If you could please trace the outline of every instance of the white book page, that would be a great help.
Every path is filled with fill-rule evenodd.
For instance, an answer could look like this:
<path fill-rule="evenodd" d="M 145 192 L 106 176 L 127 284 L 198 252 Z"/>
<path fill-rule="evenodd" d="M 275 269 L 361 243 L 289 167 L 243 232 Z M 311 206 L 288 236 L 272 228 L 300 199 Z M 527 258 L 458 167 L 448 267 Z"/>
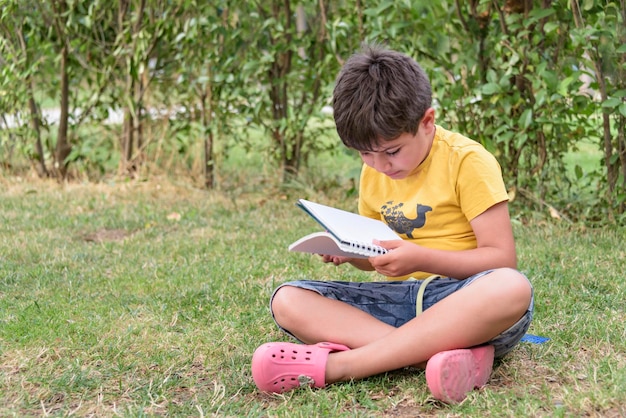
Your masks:
<path fill-rule="evenodd" d="M 394 240 L 401 239 L 388 225 L 381 221 L 365 217 L 358 214 L 301 199 L 299 199 L 299 205 L 333 235 L 342 242 L 364 244 L 368 245 L 372 243 L 374 239 L 381 240 Z"/>

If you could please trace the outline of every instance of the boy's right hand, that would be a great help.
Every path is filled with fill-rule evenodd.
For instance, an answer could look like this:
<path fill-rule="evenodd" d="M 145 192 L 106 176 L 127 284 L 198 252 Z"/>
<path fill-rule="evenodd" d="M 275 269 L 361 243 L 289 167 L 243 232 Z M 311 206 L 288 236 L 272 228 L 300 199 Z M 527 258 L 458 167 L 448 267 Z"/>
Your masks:
<path fill-rule="evenodd" d="M 321 255 L 322 259 L 324 263 L 332 263 L 337 266 L 351 261 L 353 259 L 349 257 L 342 256 L 326 255 Z"/>
<path fill-rule="evenodd" d="M 364 271 L 373 271 L 373 268 L 370 263 L 368 259 L 362 258 L 355 258 L 343 256 L 321 255 L 323 262 L 328 263 L 332 263 L 336 266 L 343 264 L 348 263 L 357 268 Z"/>

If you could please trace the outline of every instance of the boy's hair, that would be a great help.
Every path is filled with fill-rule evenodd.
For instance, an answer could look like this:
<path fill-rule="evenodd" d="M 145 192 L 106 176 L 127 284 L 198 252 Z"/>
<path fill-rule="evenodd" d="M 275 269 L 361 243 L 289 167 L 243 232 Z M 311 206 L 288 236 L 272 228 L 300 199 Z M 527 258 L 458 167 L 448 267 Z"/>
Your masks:
<path fill-rule="evenodd" d="M 338 75 L 333 94 L 333 109 L 337 132 L 342 141 L 347 147 L 362 151 L 370 151 L 379 146 L 381 141 L 393 140 L 405 133 L 415 134 L 419 124 L 427 109 L 431 107 L 432 95 L 430 83 L 423 69 L 411 58 L 403 54 L 374 45 L 364 47 L 362 51 L 349 58 Z"/>

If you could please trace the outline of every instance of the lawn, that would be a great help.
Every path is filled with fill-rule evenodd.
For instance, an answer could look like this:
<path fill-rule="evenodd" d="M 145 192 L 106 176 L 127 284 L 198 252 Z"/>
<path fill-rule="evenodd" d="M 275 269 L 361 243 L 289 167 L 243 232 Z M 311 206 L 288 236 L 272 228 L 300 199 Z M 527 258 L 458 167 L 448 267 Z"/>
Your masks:
<path fill-rule="evenodd" d="M 257 345 L 270 340 L 287 340 L 274 326 L 268 311 L 268 299 L 275 285 L 294 278 L 373 280 L 379 277 L 348 268 L 325 265 L 312 256 L 286 252 L 287 244 L 318 227 L 293 204 L 300 196 L 354 210 L 355 197 L 342 200 L 304 188 L 281 189 L 254 183 L 235 192 L 208 192 L 170 181 L 120 182 L 92 185 L 39 182 L 1 181 L 0 185 L 0 416 L 274 416 L 291 417 L 332 416 L 360 417 L 471 416 L 626 416 L 626 296 L 624 230 L 592 230 L 560 223 L 555 218 L 533 224 L 515 223 L 520 268 L 533 280 L 537 312 L 529 333 L 551 338 L 544 344 L 523 343 L 497 366 L 487 387 L 472 393 L 461 405 L 449 406 L 435 401 L 428 393 L 423 372 L 407 368 L 361 381 L 333 385 L 323 390 L 301 390 L 279 396 L 258 393 L 250 377 L 250 358 Z"/>

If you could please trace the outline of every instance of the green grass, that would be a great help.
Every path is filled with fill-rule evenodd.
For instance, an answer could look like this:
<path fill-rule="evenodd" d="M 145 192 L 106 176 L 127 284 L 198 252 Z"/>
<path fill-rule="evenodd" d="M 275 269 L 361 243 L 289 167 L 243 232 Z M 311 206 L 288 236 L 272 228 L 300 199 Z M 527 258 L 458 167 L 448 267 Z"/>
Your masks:
<path fill-rule="evenodd" d="M 578 166 L 583 176 L 587 176 L 602 169 L 603 165 L 602 164 L 603 153 L 599 144 L 595 143 L 588 139 L 586 140 L 581 140 L 576 146 L 576 148 L 566 153 L 564 157 L 564 162 L 571 178 L 576 178 L 576 167 Z"/>
<path fill-rule="evenodd" d="M 0 194 L 0 416 L 280 416 L 284 417 L 339 416 L 371 417 L 456 416 L 623 416 L 626 412 L 626 307 L 624 230 L 587 230 L 546 223 L 516 227 L 520 267 L 533 281 L 536 294 L 536 314 L 530 333 L 551 337 L 551 341 L 541 345 L 523 343 L 498 365 L 488 386 L 471 394 L 463 404 L 449 407 L 434 401 L 428 392 L 422 371 L 403 370 L 321 390 L 302 390 L 279 396 L 258 393 L 250 377 L 250 359 L 255 347 L 269 340 L 287 340 L 274 326 L 268 311 L 268 298 L 276 284 L 295 278 L 370 280 L 373 276 L 352 269 L 325 265 L 314 257 L 286 252 L 288 243 L 318 228 L 292 204 L 298 197 L 306 197 L 354 209 L 355 197 L 338 201 L 345 184 L 331 198 L 306 188 L 278 189 L 256 183 L 237 192 L 207 192 L 174 183 L 152 181 L 93 185 L 3 182 Z"/>

